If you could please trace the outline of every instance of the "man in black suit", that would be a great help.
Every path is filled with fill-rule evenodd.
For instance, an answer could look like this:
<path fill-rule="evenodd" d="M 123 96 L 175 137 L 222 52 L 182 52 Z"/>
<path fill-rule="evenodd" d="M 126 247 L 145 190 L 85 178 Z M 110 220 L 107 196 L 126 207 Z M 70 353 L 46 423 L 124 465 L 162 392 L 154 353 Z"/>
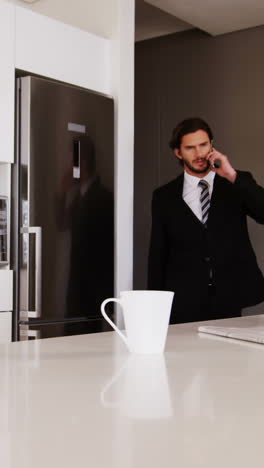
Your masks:
<path fill-rule="evenodd" d="M 213 134 L 207 123 L 199 118 L 191 118 L 183 121 L 173 131 L 170 146 L 184 167 L 184 173 L 167 184 L 154 191 L 152 203 L 152 227 L 149 256 L 148 288 L 158 290 L 170 290 L 175 292 L 171 316 L 171 323 L 188 322 L 240 316 L 242 308 L 254 305 L 264 300 L 264 278 L 257 264 L 255 255 L 249 237 L 247 225 L 247 216 L 251 217 L 259 223 L 264 224 L 264 189 L 257 184 L 250 173 L 235 170 L 227 157 L 212 147 Z"/>

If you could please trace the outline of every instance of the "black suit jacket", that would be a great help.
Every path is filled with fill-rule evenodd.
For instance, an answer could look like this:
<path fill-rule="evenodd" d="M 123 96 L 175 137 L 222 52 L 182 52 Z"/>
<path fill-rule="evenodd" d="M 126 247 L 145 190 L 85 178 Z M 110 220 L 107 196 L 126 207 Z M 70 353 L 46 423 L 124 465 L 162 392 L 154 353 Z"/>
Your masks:
<path fill-rule="evenodd" d="M 211 275 L 214 286 L 215 299 L 219 307 L 223 307 L 223 318 L 227 307 L 241 308 L 259 303 L 264 300 L 264 279 L 256 261 L 256 257 L 249 238 L 247 224 L 247 214 L 260 223 L 264 225 L 264 189 L 257 184 L 250 173 L 239 171 L 234 184 L 216 174 L 214 184 L 207 227 L 202 224 L 184 201 L 182 197 L 183 185 L 183 173 L 176 179 L 154 191 L 152 203 L 152 227 L 149 256 L 148 283 L 148 289 L 170 290 L 175 292 L 174 302 L 172 312 L 178 322 L 182 322 L 200 318 L 195 316 L 195 312 L 204 301 L 208 293 L 208 285 L 211 281 Z M 194 311 L 194 316 L 189 318 L 190 310 Z"/>

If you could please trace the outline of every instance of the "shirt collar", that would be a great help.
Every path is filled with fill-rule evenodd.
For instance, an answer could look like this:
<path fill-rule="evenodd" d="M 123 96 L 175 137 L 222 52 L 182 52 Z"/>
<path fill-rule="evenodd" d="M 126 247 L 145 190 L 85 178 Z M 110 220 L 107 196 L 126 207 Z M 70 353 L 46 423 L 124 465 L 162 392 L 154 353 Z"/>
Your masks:
<path fill-rule="evenodd" d="M 211 171 L 205 176 L 201 178 L 198 177 L 190 174 L 185 171 L 184 172 L 184 182 L 194 187 L 197 187 L 200 180 L 204 180 L 207 181 L 210 186 L 213 184 L 215 175 L 215 172 Z"/>

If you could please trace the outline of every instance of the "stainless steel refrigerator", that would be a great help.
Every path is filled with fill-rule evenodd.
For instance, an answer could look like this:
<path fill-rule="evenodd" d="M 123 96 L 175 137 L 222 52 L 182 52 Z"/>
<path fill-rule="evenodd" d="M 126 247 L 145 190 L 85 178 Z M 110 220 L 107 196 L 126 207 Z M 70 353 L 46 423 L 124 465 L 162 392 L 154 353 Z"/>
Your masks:
<path fill-rule="evenodd" d="M 15 274 L 15 307 L 13 321 L 13 340 L 29 339 L 105 331 L 106 326 L 100 314 L 100 304 L 102 300 L 113 295 L 114 279 L 114 202 L 113 187 L 114 183 L 113 102 L 111 98 L 75 87 L 32 76 L 17 79 L 17 116 L 16 120 L 17 148 L 12 180 L 12 220 L 13 232 L 11 257 Z"/>

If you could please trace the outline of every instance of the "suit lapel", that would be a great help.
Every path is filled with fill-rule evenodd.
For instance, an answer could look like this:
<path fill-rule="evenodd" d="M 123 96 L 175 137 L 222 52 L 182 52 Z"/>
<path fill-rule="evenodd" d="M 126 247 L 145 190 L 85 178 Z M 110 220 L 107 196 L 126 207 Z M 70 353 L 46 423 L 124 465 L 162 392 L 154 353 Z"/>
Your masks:
<path fill-rule="evenodd" d="M 183 173 L 176 179 L 175 184 L 175 199 L 176 207 L 175 206 L 173 207 L 177 209 L 177 213 L 181 214 L 184 216 L 183 220 L 186 216 L 189 221 L 194 223 L 201 228 L 204 228 L 203 224 L 197 217 L 193 212 L 186 202 L 184 201 L 183 196 L 182 197 L 183 192 L 184 174 Z"/>
<path fill-rule="evenodd" d="M 219 203 L 222 203 L 222 186 L 223 178 L 215 174 L 214 182 L 214 186 L 212 196 L 210 202 L 210 207 L 208 219 L 208 224 L 211 224 L 214 219 L 216 212 L 218 216 L 219 214 Z"/>
<path fill-rule="evenodd" d="M 225 208 L 225 204 L 229 201 L 227 199 L 225 202 L 226 194 L 226 185 L 229 182 L 225 179 L 221 177 L 216 174 L 214 179 L 214 183 L 212 197 L 211 197 L 209 214 L 208 219 L 208 223 L 209 225 L 214 222 L 215 218 L 215 216 L 220 217 L 222 212 Z"/>

